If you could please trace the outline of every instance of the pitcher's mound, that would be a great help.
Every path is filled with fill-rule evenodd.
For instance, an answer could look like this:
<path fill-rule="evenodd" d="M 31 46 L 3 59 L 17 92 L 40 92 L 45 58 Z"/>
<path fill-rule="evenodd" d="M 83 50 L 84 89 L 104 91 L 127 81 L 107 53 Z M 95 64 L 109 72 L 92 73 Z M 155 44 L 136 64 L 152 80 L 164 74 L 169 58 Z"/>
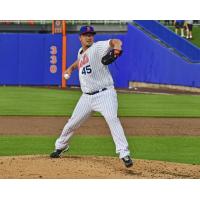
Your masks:
<path fill-rule="evenodd" d="M 107 179 L 118 179 L 153 178 L 200 178 L 200 165 L 181 164 L 165 162 L 157 161 L 139 160 L 135 160 L 133 167 L 129 168 L 130 169 L 125 168 L 121 160 L 117 158 L 113 157 L 102 157 L 80 156 L 70 156 L 64 157 L 57 159 L 52 159 L 47 156 L 13 156 L 11 157 L 0 157 L 0 178 L 26 178 L 30 179 L 35 178 L 43 178 L 47 179 L 51 178 L 55 178 L 59 179 L 64 178 L 75 178 L 94 179 L 98 178 L 103 179 L 109 178 Z"/>

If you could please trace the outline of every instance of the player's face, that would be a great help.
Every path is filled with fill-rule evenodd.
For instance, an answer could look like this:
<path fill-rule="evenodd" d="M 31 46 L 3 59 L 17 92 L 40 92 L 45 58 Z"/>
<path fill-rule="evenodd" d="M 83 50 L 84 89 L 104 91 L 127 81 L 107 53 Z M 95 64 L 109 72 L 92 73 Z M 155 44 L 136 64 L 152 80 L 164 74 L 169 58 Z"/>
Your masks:
<path fill-rule="evenodd" d="M 88 34 L 83 34 L 80 36 L 80 40 L 83 47 L 84 48 L 89 48 L 94 42 L 94 35 L 91 33 L 86 33 Z"/>

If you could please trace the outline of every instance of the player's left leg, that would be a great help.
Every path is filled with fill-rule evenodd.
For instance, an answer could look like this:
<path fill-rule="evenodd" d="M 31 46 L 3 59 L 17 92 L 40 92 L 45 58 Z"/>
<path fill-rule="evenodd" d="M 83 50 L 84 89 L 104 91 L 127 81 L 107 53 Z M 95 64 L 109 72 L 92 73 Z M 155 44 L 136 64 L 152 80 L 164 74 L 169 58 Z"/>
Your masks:
<path fill-rule="evenodd" d="M 114 141 L 116 148 L 116 153 L 118 153 L 120 158 L 123 158 L 130 155 L 130 152 L 128 148 L 128 143 L 125 136 L 124 131 L 121 124 L 119 119 L 117 116 L 118 105 L 117 96 L 115 89 L 109 89 L 105 91 L 97 94 L 94 97 L 95 100 L 92 102 L 95 102 L 92 106 L 94 110 L 100 112 L 104 117 L 110 129 L 112 137 Z"/>

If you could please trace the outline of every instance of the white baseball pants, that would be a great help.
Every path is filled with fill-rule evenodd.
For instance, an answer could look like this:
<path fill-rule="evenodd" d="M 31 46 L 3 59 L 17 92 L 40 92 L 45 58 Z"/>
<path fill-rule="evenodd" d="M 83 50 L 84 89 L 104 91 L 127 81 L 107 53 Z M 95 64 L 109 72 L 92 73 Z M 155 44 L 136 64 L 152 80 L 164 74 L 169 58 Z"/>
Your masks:
<path fill-rule="evenodd" d="M 70 138 L 73 134 L 76 129 L 90 116 L 93 111 L 99 112 L 102 114 L 106 121 L 110 129 L 112 137 L 116 147 L 116 153 L 118 153 L 120 158 L 122 158 L 130 154 L 128 147 L 128 145 L 124 132 L 119 119 L 117 116 L 118 105 L 117 96 L 116 92 L 114 88 L 110 88 L 106 90 L 93 95 L 83 94 L 82 95 L 79 100 L 75 108 L 71 117 L 68 121 L 64 127 L 62 132 L 60 136 L 56 141 L 55 146 L 56 149 L 64 149 L 68 144 L 68 142 Z"/>

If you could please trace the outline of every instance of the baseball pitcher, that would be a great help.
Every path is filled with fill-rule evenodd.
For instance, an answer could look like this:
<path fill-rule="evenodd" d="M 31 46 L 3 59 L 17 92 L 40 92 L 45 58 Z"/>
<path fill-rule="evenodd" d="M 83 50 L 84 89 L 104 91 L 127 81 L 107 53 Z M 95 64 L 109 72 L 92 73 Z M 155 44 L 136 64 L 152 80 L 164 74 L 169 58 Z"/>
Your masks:
<path fill-rule="evenodd" d="M 113 62 L 121 55 L 122 51 L 122 42 L 117 39 L 113 39 L 94 43 L 94 36 L 96 33 L 92 26 L 82 26 L 80 30 L 80 36 L 79 38 L 82 46 L 78 52 L 78 58 L 66 71 L 64 75 L 67 80 L 70 76 L 77 67 L 79 71 L 79 77 L 81 88 L 83 93 L 78 102 L 75 108 L 71 117 L 67 123 L 64 127 L 60 136 L 55 143 L 55 151 L 49 155 L 52 158 L 59 158 L 64 151 L 68 150 L 69 147 L 68 144 L 70 138 L 73 134 L 76 129 L 90 116 L 93 111 L 100 112 L 105 119 L 110 129 L 112 137 L 114 141 L 116 148 L 116 153 L 118 153 L 120 158 L 124 163 L 126 167 L 130 167 L 134 164 L 130 157 L 130 152 L 128 148 L 128 144 L 122 127 L 118 117 L 117 116 L 118 104 L 116 91 L 115 91 L 112 77 L 108 68 L 108 64 Z"/>

